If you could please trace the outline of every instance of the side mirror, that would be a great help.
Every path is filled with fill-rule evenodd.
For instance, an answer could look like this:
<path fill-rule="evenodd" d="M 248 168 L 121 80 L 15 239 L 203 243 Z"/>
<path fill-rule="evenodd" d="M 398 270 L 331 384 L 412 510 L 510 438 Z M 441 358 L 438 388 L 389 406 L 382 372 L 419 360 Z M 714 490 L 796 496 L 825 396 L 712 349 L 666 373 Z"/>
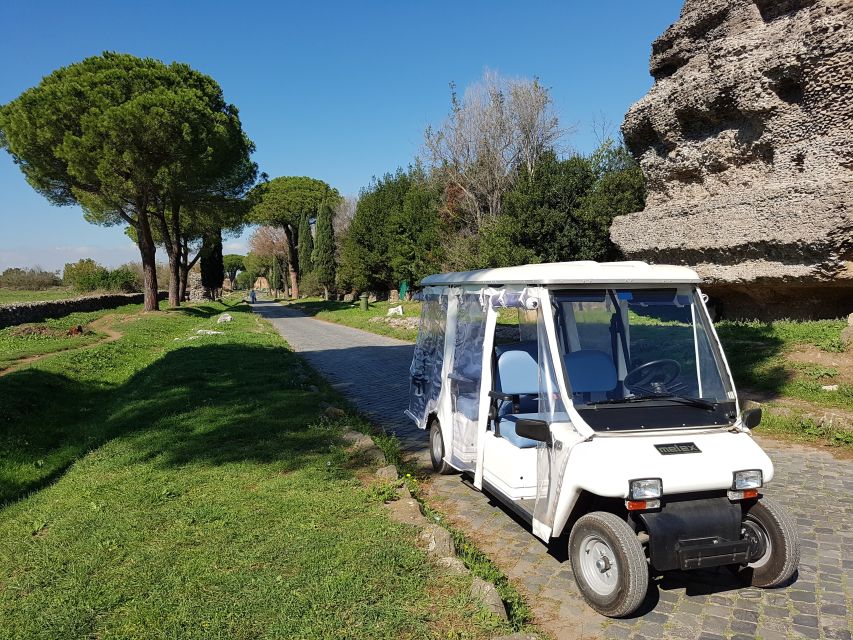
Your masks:
<path fill-rule="evenodd" d="M 516 435 L 541 442 L 551 442 L 551 435 L 549 423 L 543 420 L 533 419 L 519 419 L 516 424 Z"/>
<path fill-rule="evenodd" d="M 741 416 L 742 422 L 744 426 L 751 430 L 759 426 L 762 416 L 762 408 L 756 403 L 748 403 Z"/>

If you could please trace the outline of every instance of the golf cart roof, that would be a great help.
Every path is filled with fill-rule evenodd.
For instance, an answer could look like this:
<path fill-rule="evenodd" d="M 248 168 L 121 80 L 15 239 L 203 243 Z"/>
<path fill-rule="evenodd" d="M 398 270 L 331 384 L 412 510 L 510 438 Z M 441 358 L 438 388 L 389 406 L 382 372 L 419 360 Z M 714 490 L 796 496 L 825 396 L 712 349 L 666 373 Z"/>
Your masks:
<path fill-rule="evenodd" d="M 569 262 L 532 264 L 510 267 L 505 267 L 464 272 L 454 272 L 430 275 L 420 282 L 420 286 L 465 285 L 471 284 L 490 285 L 505 285 L 509 284 L 524 285 L 576 285 L 695 284 L 699 283 L 700 279 L 696 272 L 686 267 L 671 265 L 652 265 L 639 261 L 606 262 L 602 263 L 591 261 L 575 261 Z"/>

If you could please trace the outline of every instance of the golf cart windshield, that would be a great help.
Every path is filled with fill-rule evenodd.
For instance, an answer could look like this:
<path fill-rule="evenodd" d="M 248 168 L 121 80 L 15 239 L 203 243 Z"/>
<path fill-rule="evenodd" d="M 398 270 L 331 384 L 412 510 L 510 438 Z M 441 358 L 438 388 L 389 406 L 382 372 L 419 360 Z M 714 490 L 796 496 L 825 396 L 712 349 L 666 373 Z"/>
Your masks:
<path fill-rule="evenodd" d="M 575 407 L 592 428 L 600 431 L 723 425 L 733 423 L 736 410 L 734 397 L 721 357 L 710 331 L 699 294 L 690 288 L 637 289 L 559 290 L 551 292 L 555 321 L 563 364 Z"/>

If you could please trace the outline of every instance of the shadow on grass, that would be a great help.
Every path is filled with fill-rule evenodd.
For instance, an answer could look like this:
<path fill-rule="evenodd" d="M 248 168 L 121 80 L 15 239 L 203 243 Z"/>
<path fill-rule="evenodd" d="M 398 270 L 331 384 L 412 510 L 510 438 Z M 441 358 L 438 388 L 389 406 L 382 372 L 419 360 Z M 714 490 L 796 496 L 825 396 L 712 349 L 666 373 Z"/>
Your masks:
<path fill-rule="evenodd" d="M 213 304 L 202 304 L 198 305 L 186 305 L 179 307 L 169 307 L 163 310 L 170 313 L 178 313 L 185 315 L 202 318 L 209 318 L 222 313 L 222 309 L 212 305 Z M 235 306 L 230 304 L 229 308 Z"/>
<path fill-rule="evenodd" d="M 791 379 L 792 374 L 778 358 L 783 352 L 785 345 L 782 339 L 774 334 L 771 324 L 720 323 L 715 327 L 724 349 L 737 388 L 747 390 L 764 392 L 772 397 L 779 395 L 783 386 Z"/>
<path fill-rule="evenodd" d="M 357 308 L 357 302 L 331 301 L 295 301 L 291 304 L 307 315 L 312 316 L 316 316 L 319 312 L 324 311 L 333 312 Z"/>
<path fill-rule="evenodd" d="M 285 470 L 300 468 L 313 454 L 328 450 L 330 434 L 305 427 L 318 419 L 319 395 L 308 388 L 314 381 L 297 356 L 279 347 L 227 345 L 192 346 L 171 351 L 118 387 L 107 388 L 83 384 L 62 375 L 33 369 L 23 370 L 0 379 L 0 506 L 50 484 L 81 456 L 114 438 L 131 437 L 135 458 L 176 466 L 197 463 L 216 465 L 240 461 L 279 462 Z"/>

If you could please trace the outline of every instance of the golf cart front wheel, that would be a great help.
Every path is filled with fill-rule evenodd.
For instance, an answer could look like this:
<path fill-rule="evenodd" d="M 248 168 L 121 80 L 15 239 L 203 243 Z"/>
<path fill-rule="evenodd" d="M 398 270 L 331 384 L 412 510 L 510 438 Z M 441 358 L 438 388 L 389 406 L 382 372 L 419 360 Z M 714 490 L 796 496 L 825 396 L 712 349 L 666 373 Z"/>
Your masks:
<path fill-rule="evenodd" d="M 453 473 L 453 468 L 444 460 L 445 450 L 440 422 L 436 417 L 430 422 L 429 437 L 429 446 L 431 462 L 435 472 L 445 475 Z"/>
<path fill-rule="evenodd" d="M 636 534 L 626 522 L 615 515 L 607 512 L 594 512 L 583 516 L 574 524 L 569 539 L 569 553 L 574 576 L 583 597 L 594 610 L 608 617 L 624 617 L 634 612 L 642 603 L 647 593 L 649 574 L 648 564 L 641 544 Z"/>
<path fill-rule="evenodd" d="M 746 584 L 757 587 L 770 588 L 781 586 L 791 579 L 798 566 L 800 554 L 799 540 L 793 523 L 787 511 L 773 500 L 764 497 L 749 506 L 745 511 L 742 526 L 742 531 L 745 538 L 751 541 L 753 553 L 752 561 L 741 570 L 740 575 Z"/>

